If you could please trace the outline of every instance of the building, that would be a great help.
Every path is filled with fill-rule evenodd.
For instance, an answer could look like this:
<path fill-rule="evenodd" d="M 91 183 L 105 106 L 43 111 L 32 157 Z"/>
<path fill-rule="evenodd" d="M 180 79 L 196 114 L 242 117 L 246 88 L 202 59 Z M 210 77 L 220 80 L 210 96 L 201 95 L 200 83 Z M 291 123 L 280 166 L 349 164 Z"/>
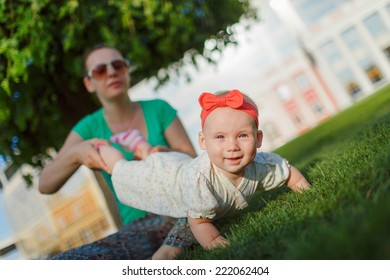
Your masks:
<path fill-rule="evenodd" d="M 13 232 L 13 244 L 7 244 L 6 248 L 0 248 L 5 250 L 14 244 L 18 250 L 22 259 L 44 259 L 62 251 L 94 241 L 115 232 L 117 228 L 113 219 L 105 198 L 92 171 L 83 166 L 72 176 L 61 190 L 52 195 L 41 195 L 37 188 L 38 172 L 26 165 L 17 170 L 12 170 L 12 164 L 5 168 L 0 177 L 2 184 L 7 216 L 10 221 Z M 23 175 L 32 174 L 32 183 L 29 187 Z"/>
<path fill-rule="evenodd" d="M 258 89 L 255 97 L 262 108 L 265 143 L 272 143 L 267 149 L 274 149 L 351 105 L 389 83 L 390 79 L 390 1 L 386 0 L 371 1 L 363 0 L 331 0 L 327 1 L 307 0 L 272 0 L 259 2 L 260 6 L 262 32 L 259 36 L 268 47 L 259 47 L 259 55 L 266 65 L 259 75 L 262 85 Z"/>

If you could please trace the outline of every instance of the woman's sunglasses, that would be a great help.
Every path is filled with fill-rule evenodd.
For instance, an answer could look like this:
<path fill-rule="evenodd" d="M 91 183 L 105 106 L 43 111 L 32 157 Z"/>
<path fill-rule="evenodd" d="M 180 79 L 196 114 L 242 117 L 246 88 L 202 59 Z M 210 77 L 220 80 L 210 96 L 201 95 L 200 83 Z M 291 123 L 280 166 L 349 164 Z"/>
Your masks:
<path fill-rule="evenodd" d="M 123 73 L 127 70 L 128 70 L 130 64 L 128 60 L 126 59 L 122 60 L 118 59 L 119 60 L 114 60 L 109 63 L 96 65 L 95 67 L 87 72 L 87 77 L 89 78 L 93 78 L 97 80 L 101 80 L 107 76 L 107 69 L 109 65 L 118 72 L 122 74 Z"/>

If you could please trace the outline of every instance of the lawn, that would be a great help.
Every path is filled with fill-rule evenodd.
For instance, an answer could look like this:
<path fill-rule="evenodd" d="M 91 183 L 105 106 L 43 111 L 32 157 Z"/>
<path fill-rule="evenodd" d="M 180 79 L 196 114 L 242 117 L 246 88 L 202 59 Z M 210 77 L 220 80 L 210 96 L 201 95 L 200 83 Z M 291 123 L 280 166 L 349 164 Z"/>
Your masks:
<path fill-rule="evenodd" d="M 251 206 L 239 217 L 230 219 L 220 228 L 232 243 L 230 247 L 207 252 L 198 247 L 183 253 L 182 259 L 309 259 L 319 260 L 328 259 L 390 259 L 390 86 L 387 86 L 308 132 L 274 151 L 288 159 L 290 163 L 302 170 L 313 186 L 311 190 L 301 194 L 291 192 L 286 186 L 273 191 L 257 194 L 251 202 Z"/>

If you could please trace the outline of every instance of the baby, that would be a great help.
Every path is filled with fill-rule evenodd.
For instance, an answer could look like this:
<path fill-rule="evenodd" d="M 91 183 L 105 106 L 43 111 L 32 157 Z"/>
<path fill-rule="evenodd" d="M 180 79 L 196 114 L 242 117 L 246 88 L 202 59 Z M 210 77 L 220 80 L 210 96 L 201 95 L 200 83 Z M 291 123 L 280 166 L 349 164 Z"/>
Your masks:
<path fill-rule="evenodd" d="M 175 217 L 187 217 L 193 234 L 203 248 L 209 249 L 230 244 L 213 224 L 214 220 L 231 215 L 248 206 L 248 201 L 256 191 L 267 191 L 285 184 L 294 191 L 309 189 L 310 185 L 302 174 L 281 157 L 272 153 L 256 152 L 261 147 L 263 134 L 258 128 L 258 109 L 253 101 L 238 90 L 223 91 L 219 94 L 203 93 L 199 98 L 201 109 L 202 130 L 199 134 L 199 142 L 201 149 L 207 151 L 195 158 L 176 152 L 162 152 L 149 154 L 151 147 L 136 130 L 129 131 L 113 136 L 112 140 L 131 149 L 143 160 L 137 161 L 126 161 L 119 151 L 110 146 L 101 146 L 98 151 L 112 174 L 113 184 L 119 199 L 125 204 L 157 214 Z"/>

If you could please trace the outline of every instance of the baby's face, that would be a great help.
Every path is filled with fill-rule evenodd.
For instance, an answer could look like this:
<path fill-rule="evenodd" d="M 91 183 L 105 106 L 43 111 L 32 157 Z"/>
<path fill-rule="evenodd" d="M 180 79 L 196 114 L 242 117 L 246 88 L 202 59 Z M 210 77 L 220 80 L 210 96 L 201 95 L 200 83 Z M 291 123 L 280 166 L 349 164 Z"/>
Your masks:
<path fill-rule="evenodd" d="M 262 134 L 257 129 L 255 122 L 251 116 L 244 112 L 227 107 L 222 107 L 216 109 L 209 115 L 205 121 L 203 129 L 199 136 L 200 147 L 207 151 L 211 161 L 220 169 L 223 174 L 229 178 L 243 175 L 245 168 L 254 158 L 256 154 L 257 148 L 261 146 Z"/>

